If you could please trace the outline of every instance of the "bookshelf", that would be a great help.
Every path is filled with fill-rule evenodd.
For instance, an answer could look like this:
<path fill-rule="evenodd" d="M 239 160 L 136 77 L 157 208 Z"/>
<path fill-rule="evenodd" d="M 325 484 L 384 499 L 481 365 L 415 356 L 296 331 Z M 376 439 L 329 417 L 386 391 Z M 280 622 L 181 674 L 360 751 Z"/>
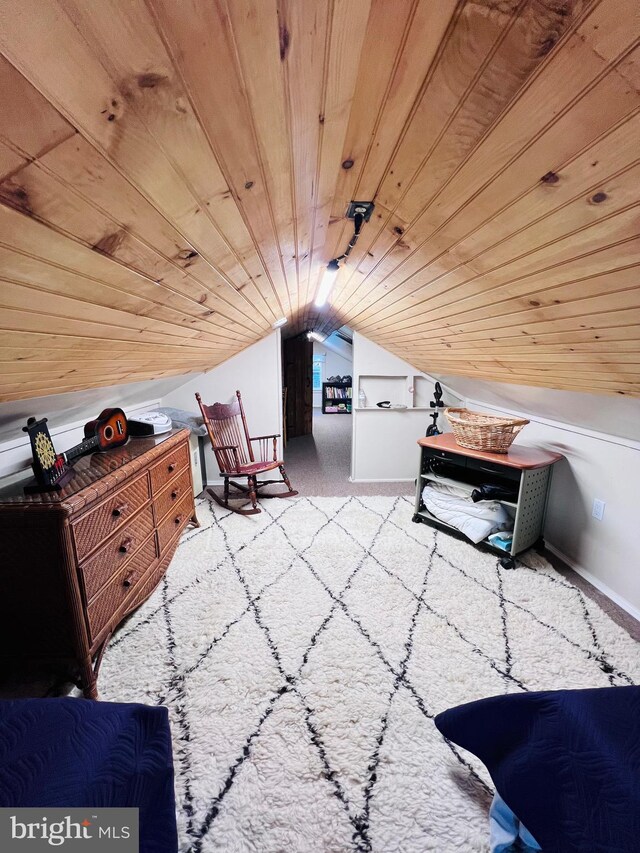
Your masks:
<path fill-rule="evenodd" d="M 351 383 L 334 382 L 325 382 L 322 386 L 322 412 L 328 414 L 351 413 L 352 409 L 352 387 Z"/>

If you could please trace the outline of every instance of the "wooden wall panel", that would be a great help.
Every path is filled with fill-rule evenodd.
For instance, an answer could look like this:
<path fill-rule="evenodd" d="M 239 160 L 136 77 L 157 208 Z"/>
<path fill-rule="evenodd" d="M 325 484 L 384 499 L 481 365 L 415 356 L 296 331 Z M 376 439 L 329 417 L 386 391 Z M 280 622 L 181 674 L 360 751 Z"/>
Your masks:
<path fill-rule="evenodd" d="M 100 0 L 6 0 L 0 7 L 0 358 L 0 401 L 208 369 L 268 333 L 277 317 L 287 316 L 290 337 L 311 327 L 326 333 L 346 322 L 424 371 L 603 393 L 640 394 L 640 13 L 636 0 L 345 0 Z M 312 305 L 325 264 L 345 249 L 353 229 L 343 214 L 353 198 L 374 201 L 376 208 L 323 310 Z"/>

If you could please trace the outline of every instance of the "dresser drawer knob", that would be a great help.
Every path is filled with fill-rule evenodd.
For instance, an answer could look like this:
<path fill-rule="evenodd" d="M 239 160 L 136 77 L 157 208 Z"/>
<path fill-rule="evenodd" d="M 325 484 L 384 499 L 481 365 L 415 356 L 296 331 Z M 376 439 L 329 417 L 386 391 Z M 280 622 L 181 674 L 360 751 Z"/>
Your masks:
<path fill-rule="evenodd" d="M 174 489 L 171 493 L 171 498 L 174 500 L 178 497 L 180 493 L 180 489 Z"/>
<path fill-rule="evenodd" d="M 125 588 L 130 588 L 132 584 L 134 576 L 134 572 L 130 572 L 124 579 L 122 583 Z"/>
<path fill-rule="evenodd" d="M 113 517 L 117 518 L 123 515 L 128 509 L 128 504 L 124 503 L 119 506 L 115 507 L 112 512 Z"/>
<path fill-rule="evenodd" d="M 125 554 L 129 552 L 133 543 L 133 539 L 129 538 L 123 541 L 119 547 L 119 552 Z"/>
<path fill-rule="evenodd" d="M 181 515 L 179 515 L 175 517 L 174 522 L 177 527 L 182 521 L 183 519 L 183 516 Z"/>
<path fill-rule="evenodd" d="M 173 472 L 174 471 L 176 466 L 175 463 L 170 463 L 168 466 L 168 470 L 169 472 Z"/>

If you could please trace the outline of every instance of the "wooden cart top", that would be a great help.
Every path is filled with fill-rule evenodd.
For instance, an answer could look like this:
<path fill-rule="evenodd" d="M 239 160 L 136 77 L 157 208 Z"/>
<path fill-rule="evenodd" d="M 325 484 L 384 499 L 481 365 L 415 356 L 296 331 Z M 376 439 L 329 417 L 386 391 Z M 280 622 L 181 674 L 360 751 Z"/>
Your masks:
<path fill-rule="evenodd" d="M 420 446 L 442 450 L 481 460 L 499 464 L 509 467 L 521 469 L 532 469 L 544 467 L 553 464 L 563 458 L 561 454 L 545 450 L 512 444 L 507 453 L 495 453 L 471 449 L 460 446 L 456 441 L 452 433 L 446 433 L 441 435 L 421 438 L 417 442 Z"/>

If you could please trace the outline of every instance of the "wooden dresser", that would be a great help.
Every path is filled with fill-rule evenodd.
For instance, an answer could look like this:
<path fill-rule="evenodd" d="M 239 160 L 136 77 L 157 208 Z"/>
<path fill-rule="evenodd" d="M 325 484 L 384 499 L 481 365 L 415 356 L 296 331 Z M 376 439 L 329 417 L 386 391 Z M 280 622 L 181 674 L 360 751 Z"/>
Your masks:
<path fill-rule="evenodd" d="M 97 698 L 97 673 L 106 644 L 117 625 L 149 596 L 164 575 L 186 524 L 198 525 L 194 504 L 188 430 L 178 430 L 155 438 L 131 439 L 123 448 L 84 457 L 74 464 L 74 477 L 61 491 L 24 496 L 22 482 L 0 491 L 0 678 L 23 670 L 52 672 L 75 679 L 87 698 Z"/>

